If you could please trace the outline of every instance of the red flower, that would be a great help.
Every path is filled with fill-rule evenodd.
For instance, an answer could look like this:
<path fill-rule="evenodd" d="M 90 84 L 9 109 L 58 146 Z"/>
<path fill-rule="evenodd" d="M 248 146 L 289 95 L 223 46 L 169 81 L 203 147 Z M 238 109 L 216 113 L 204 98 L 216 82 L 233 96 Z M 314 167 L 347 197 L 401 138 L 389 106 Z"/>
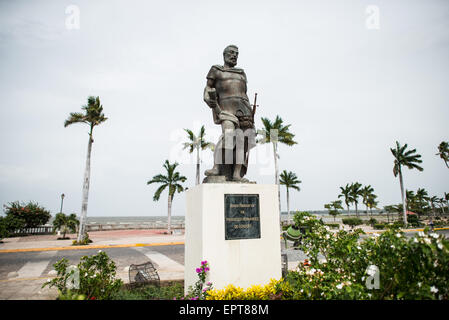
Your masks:
<path fill-rule="evenodd" d="M 89 299 L 91 300 L 95 300 L 97 299 L 93 296 Z"/>

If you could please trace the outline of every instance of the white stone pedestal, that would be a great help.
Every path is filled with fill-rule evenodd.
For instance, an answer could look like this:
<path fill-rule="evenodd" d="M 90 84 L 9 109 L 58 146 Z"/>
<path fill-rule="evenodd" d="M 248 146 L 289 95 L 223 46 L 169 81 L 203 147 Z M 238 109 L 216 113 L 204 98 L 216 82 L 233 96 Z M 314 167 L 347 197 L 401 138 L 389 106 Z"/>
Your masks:
<path fill-rule="evenodd" d="M 189 286 L 193 286 L 198 279 L 195 269 L 200 267 L 201 261 L 205 260 L 209 261 L 210 271 L 207 280 L 212 282 L 214 288 L 221 289 L 230 284 L 241 287 L 245 289 L 253 285 L 266 285 L 272 278 L 279 279 L 281 275 L 281 255 L 279 214 L 277 185 L 242 184 L 232 183 L 224 184 L 208 183 L 196 186 L 186 192 L 187 209 L 185 223 L 185 289 L 186 293 Z M 225 240 L 225 194 L 250 194 L 259 196 L 260 232 L 260 238 L 255 239 Z"/>

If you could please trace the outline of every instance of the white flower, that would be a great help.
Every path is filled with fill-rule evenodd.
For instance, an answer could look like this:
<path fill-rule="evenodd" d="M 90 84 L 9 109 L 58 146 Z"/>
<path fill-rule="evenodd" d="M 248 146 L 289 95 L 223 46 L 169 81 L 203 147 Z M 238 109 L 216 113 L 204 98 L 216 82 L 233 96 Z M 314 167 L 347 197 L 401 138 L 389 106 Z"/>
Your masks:
<path fill-rule="evenodd" d="M 430 289 L 431 292 L 433 293 L 437 293 L 438 291 L 438 289 L 434 286 L 433 285 Z"/>
<path fill-rule="evenodd" d="M 417 238 L 415 237 L 413 240 L 414 243 L 418 243 L 419 242 Z"/>
<path fill-rule="evenodd" d="M 424 242 L 427 244 L 431 244 L 431 240 L 430 239 L 426 237 L 425 239 L 424 237 Z"/>
<path fill-rule="evenodd" d="M 434 233 L 432 233 L 429 235 L 435 239 L 438 239 L 438 234 Z"/>
<path fill-rule="evenodd" d="M 438 242 L 437 246 L 441 251 L 443 248 L 443 246 L 441 242 Z"/>
<path fill-rule="evenodd" d="M 421 287 L 422 283 L 420 282 L 418 282 L 418 287 Z"/>
<path fill-rule="evenodd" d="M 396 247 L 393 245 L 389 246 L 394 249 Z"/>
<path fill-rule="evenodd" d="M 357 246 L 357 249 L 361 250 L 361 247 L 359 246 Z"/>
<path fill-rule="evenodd" d="M 421 231 L 419 231 L 418 234 L 421 238 L 422 237 L 424 236 L 424 233 Z"/>
<path fill-rule="evenodd" d="M 103 250 L 99 250 L 98 253 L 101 253 L 102 251 Z"/>
<path fill-rule="evenodd" d="M 399 234 L 398 232 L 396 235 L 397 238 L 400 238 L 401 236 L 400 232 Z"/>
<path fill-rule="evenodd" d="M 46 280 L 47 284 L 48 283 L 52 281 L 49 279 Z"/>
<path fill-rule="evenodd" d="M 335 287 L 340 290 L 341 290 L 344 285 L 344 283 L 341 283 Z"/>

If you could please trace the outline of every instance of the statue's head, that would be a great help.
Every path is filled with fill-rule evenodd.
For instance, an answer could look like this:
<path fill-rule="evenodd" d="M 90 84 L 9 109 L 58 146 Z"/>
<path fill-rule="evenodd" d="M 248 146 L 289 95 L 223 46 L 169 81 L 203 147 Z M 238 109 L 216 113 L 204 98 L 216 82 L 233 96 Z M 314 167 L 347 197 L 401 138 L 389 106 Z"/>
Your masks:
<path fill-rule="evenodd" d="M 234 45 L 229 45 L 224 49 L 223 54 L 225 65 L 227 65 L 231 67 L 233 67 L 237 64 L 238 54 L 238 47 Z"/>

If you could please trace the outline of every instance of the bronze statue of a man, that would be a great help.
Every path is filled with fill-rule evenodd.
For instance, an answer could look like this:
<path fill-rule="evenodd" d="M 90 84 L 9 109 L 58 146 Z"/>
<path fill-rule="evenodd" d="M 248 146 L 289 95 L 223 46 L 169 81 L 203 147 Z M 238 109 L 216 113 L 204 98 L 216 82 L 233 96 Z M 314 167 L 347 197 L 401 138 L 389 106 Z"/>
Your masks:
<path fill-rule="evenodd" d="M 225 48 L 223 53 L 224 59 L 224 65 L 213 65 L 207 75 L 207 84 L 204 90 L 204 100 L 208 106 L 212 109 L 214 122 L 216 124 L 220 124 L 222 128 L 222 134 L 215 147 L 214 156 L 214 165 L 212 169 L 205 171 L 206 178 L 204 182 L 212 182 L 210 177 L 217 176 L 224 176 L 226 181 L 250 182 L 243 177 L 247 172 L 249 152 L 256 145 L 255 138 L 254 115 L 247 96 L 247 79 L 244 70 L 236 67 L 238 56 L 238 48 L 234 45 L 230 45 Z"/>

